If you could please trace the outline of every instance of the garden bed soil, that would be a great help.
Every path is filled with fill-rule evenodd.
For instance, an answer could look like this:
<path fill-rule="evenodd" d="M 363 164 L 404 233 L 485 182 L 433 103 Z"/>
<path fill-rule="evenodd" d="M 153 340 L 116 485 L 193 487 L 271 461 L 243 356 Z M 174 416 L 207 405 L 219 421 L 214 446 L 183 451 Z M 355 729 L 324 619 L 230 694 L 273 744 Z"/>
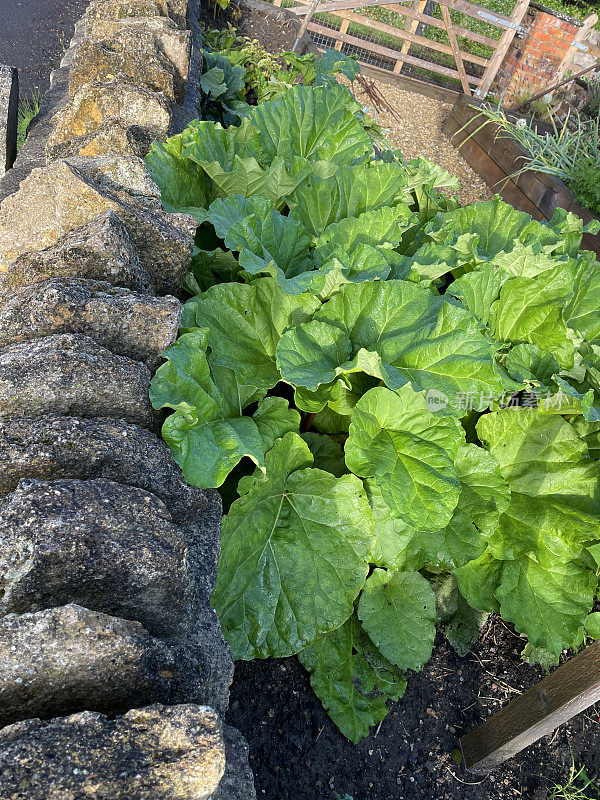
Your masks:
<path fill-rule="evenodd" d="M 253 6 L 252 0 L 239 3 L 231 2 L 227 9 L 219 11 L 217 15 L 213 17 L 213 6 L 203 2 L 201 6 L 200 19 L 208 28 L 225 29 L 228 23 L 236 28 L 239 36 L 246 36 L 253 40 L 257 39 L 266 50 L 271 53 L 278 53 L 290 50 L 296 38 L 298 27 L 296 21 L 274 7 L 269 10 L 268 18 L 264 12 Z"/>
<path fill-rule="evenodd" d="M 336 792 L 360 800 L 544 800 L 552 783 L 566 781 L 573 762 L 584 765 L 590 776 L 600 775 L 600 703 L 510 760 L 487 777 L 468 774 L 457 761 L 460 736 L 483 721 L 512 698 L 541 679 L 545 672 L 522 661 L 520 654 L 525 642 L 498 618 L 490 618 L 471 654 L 460 659 L 440 633 L 432 657 L 422 673 L 410 675 L 405 696 L 395 704 L 381 726 L 356 746 L 341 735 L 312 691 L 307 673 L 295 658 L 237 663 L 227 721 L 241 730 L 250 745 L 250 764 L 254 772 L 258 798 L 266 800 L 334 800 Z"/>

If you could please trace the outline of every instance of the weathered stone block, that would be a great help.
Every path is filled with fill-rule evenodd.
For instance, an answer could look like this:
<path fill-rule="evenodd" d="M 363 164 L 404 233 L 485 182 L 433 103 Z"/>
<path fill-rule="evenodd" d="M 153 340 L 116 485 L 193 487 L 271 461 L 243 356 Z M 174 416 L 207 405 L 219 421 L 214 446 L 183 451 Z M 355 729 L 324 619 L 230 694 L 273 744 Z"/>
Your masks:
<path fill-rule="evenodd" d="M 153 34 L 159 47 L 175 68 L 176 90 L 176 96 L 183 94 L 189 74 L 192 35 L 191 31 L 179 29 L 173 21 L 164 17 L 156 16 L 143 20 L 137 20 L 133 18 L 117 20 L 92 18 L 88 16 L 86 20 L 86 36 L 99 41 L 111 40 L 123 30 L 128 29 L 136 35 L 147 35 L 149 32 Z"/>
<path fill-rule="evenodd" d="M 155 419 L 148 398 L 150 373 L 145 365 L 112 353 L 86 336 L 66 334 L 50 336 L 4 347 L 0 351 L 0 416 L 59 414 L 89 417 L 102 416 L 127 420 L 137 424 L 150 425 Z"/>
<path fill-rule="evenodd" d="M 118 20 L 135 18 L 170 17 L 176 25 L 182 28 L 186 28 L 187 6 L 187 0 L 92 0 L 87 10 L 86 15 L 88 21 L 95 20 Z"/>
<path fill-rule="evenodd" d="M 154 293 L 152 281 L 147 271 L 140 265 L 137 250 L 119 217 L 112 210 L 96 216 L 90 222 L 66 232 L 53 246 L 34 252 L 25 253 L 9 265 L 5 276 L 0 275 L 0 301 L 4 300 L 21 288 L 54 277 L 73 277 L 106 281 L 112 284 L 145 293 Z"/>
<path fill-rule="evenodd" d="M 101 711 L 113 714 L 150 702 L 168 702 L 173 666 L 171 653 L 165 644 L 151 637 L 138 622 L 125 620 L 92 611 L 74 604 L 27 614 L 10 614 L 0 619 L 0 726 L 31 717 L 47 718 L 83 710 Z"/>
<path fill-rule="evenodd" d="M 140 35 L 125 27 L 112 39 L 101 43 L 88 38 L 84 39 L 77 49 L 70 72 L 69 89 L 72 97 L 85 84 L 99 81 L 104 82 L 127 76 L 135 83 L 156 92 L 161 92 L 170 103 L 174 102 L 174 67 L 160 49 L 154 36 L 150 33 Z"/>
<path fill-rule="evenodd" d="M 5 199 L 0 206 L 0 272 L 6 272 L 10 264 L 25 252 L 41 250 L 55 244 L 60 236 L 90 221 L 102 213 L 113 211 L 124 224 L 138 252 L 141 264 L 151 276 L 158 293 L 177 293 L 181 287 L 191 255 L 196 224 L 192 217 L 182 214 L 169 214 L 158 209 L 148 209 L 134 202 L 128 203 L 105 188 L 96 186 L 86 175 L 84 170 L 62 160 L 47 167 L 35 169 L 22 183 L 19 191 Z"/>
<path fill-rule="evenodd" d="M 67 480 L 50 481 L 24 480 L 0 504 L 0 614 L 31 612 L 73 602 L 96 611 L 138 621 L 153 635 L 170 636 L 190 624 L 190 584 L 183 533 L 173 523 L 166 506 L 153 494 L 103 479 L 89 481 Z"/>
<path fill-rule="evenodd" d="M 134 710 L 112 720 L 94 712 L 85 712 L 44 722 L 34 719 L 9 726 L 0 731 L 0 796 L 4 798 L 26 798 L 30 800 L 169 800 L 208 800 L 217 788 L 225 767 L 223 735 L 217 714 L 209 708 L 193 705 L 167 706 L 156 705 Z"/>
<path fill-rule="evenodd" d="M 53 129 L 48 139 L 47 147 L 51 148 L 57 145 L 91 133 L 108 122 L 118 118 L 127 124 L 136 125 L 146 128 L 157 138 L 165 136 L 168 131 L 170 123 L 170 105 L 164 95 L 151 91 L 140 86 L 115 80 L 84 84 L 75 94 L 70 103 L 57 112 L 52 121 Z"/>
<path fill-rule="evenodd" d="M 177 336 L 182 307 L 177 299 L 169 296 L 159 298 L 130 292 L 126 289 L 112 287 L 109 283 L 70 278 L 55 278 L 23 289 L 13 295 L 0 309 L 0 347 L 50 335 L 67 333 L 84 334 L 112 352 L 146 364 L 152 371 L 160 364 L 162 351 L 174 342 Z"/>
<path fill-rule="evenodd" d="M 0 176 L 12 167 L 17 155 L 17 126 L 19 93 L 18 78 L 18 72 L 15 67 L 0 65 Z"/>
<path fill-rule="evenodd" d="M 226 767 L 224 775 L 217 790 L 213 796 L 212 800 L 251 800 L 256 797 L 253 774 L 249 766 L 249 749 L 246 741 L 239 731 L 228 725 L 223 725 L 223 731 L 226 759 Z"/>
<path fill-rule="evenodd" d="M 175 520 L 181 521 L 191 514 L 202 514 L 207 504 L 204 492 L 186 484 L 165 443 L 147 430 L 120 420 L 106 419 L 80 419 L 72 417 L 46 415 L 42 417 L 13 417 L 0 419 L 0 493 L 5 494 L 14 490 L 21 478 L 35 478 L 46 480 L 65 478 L 104 478 L 151 492 L 164 502 Z M 218 525 L 213 536 L 218 541 L 220 520 L 212 510 L 207 523 Z"/>
<path fill-rule="evenodd" d="M 178 702 L 192 700 L 209 704 L 221 713 L 227 711 L 229 690 L 233 677 L 234 666 L 230 650 L 223 636 L 218 618 L 208 602 L 215 583 L 220 544 L 222 505 L 218 491 L 208 489 L 205 493 L 206 505 L 199 514 L 190 515 L 183 526 L 188 542 L 188 560 L 195 583 L 193 625 L 185 635 L 173 643 L 177 649 L 175 659 L 181 667 L 173 681 L 173 699 Z"/>
<path fill-rule="evenodd" d="M 142 158 L 134 157 L 129 157 L 116 154 L 107 154 L 96 158 L 86 157 L 75 157 L 68 160 L 69 165 L 73 167 L 100 191 L 107 193 L 122 200 L 127 203 L 134 201 L 136 205 L 140 205 L 151 210 L 161 210 L 161 197 L 160 190 L 151 178 Z"/>
<path fill-rule="evenodd" d="M 139 126 L 130 125 L 120 120 L 111 120 L 93 132 L 89 134 L 52 146 L 46 146 L 46 164 L 56 159 L 66 159 L 79 156 L 94 157 L 111 154 L 144 158 L 149 151 L 155 138 L 151 132 Z M 167 137 L 161 137 L 161 141 Z"/>
<path fill-rule="evenodd" d="M 139 18 L 143 19 L 158 16 L 166 16 L 166 3 L 161 0 L 92 0 L 88 6 L 86 12 L 86 20 L 89 22 L 95 20 L 118 20 L 132 18 Z"/>

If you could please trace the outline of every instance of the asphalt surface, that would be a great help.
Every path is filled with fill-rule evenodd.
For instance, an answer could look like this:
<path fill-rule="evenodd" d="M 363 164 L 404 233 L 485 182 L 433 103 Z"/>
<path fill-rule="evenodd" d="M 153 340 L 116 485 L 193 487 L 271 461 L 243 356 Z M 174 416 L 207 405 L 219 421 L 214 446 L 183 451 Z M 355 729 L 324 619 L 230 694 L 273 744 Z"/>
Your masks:
<path fill-rule="evenodd" d="M 57 66 L 72 37 L 75 23 L 82 15 L 90 0 L 0 0 L 0 64 L 15 66 L 19 69 L 20 90 L 21 97 L 36 89 L 43 93 L 49 86 L 50 71 Z"/>

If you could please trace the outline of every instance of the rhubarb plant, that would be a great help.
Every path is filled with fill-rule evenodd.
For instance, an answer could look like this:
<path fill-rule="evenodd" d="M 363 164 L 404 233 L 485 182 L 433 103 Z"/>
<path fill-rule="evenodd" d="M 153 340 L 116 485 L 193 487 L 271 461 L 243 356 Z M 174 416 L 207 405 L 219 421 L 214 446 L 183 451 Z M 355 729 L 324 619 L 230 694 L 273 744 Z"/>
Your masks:
<path fill-rule="evenodd" d="M 310 673 L 314 690 L 342 732 L 356 742 L 387 714 L 387 701 L 401 698 L 408 672 L 421 669 L 431 654 L 437 626 L 461 655 L 469 651 L 488 612 L 498 612 L 529 640 L 529 651 L 548 664 L 599 628 L 593 610 L 600 565 L 600 265 L 591 253 L 580 251 L 583 222 L 560 209 L 549 222 L 537 222 L 497 198 L 461 208 L 454 194 L 456 179 L 424 159 L 405 161 L 397 150 L 374 145 L 362 109 L 345 86 L 292 86 L 273 99 L 249 106 L 236 126 L 195 120 L 183 133 L 153 147 L 146 161 L 169 210 L 193 213 L 198 225 L 180 337 L 167 351 L 150 389 L 154 408 L 171 410 L 162 433 L 189 484 L 222 490 L 227 506 L 213 603 L 235 659 L 298 656 Z"/>

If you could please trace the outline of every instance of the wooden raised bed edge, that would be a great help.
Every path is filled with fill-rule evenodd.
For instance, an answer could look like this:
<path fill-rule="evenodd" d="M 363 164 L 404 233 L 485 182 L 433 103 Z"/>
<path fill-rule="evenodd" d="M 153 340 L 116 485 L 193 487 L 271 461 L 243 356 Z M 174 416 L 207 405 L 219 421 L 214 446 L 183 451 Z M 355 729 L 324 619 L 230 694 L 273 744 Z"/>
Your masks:
<path fill-rule="evenodd" d="M 444 123 L 443 130 L 469 164 L 506 202 L 540 220 L 549 220 L 557 208 L 563 208 L 581 217 L 585 224 L 600 218 L 579 204 L 573 192 L 560 180 L 536 171 L 528 171 L 513 179 L 508 178 L 521 168 L 527 153 L 517 142 L 500 134 L 500 127 L 490 122 L 478 132 L 484 120 L 478 116 L 482 102 L 460 94 L 451 113 Z M 600 235 L 584 234 L 582 247 L 600 255 Z M 542 123 L 538 123 L 538 128 L 548 128 Z"/>

